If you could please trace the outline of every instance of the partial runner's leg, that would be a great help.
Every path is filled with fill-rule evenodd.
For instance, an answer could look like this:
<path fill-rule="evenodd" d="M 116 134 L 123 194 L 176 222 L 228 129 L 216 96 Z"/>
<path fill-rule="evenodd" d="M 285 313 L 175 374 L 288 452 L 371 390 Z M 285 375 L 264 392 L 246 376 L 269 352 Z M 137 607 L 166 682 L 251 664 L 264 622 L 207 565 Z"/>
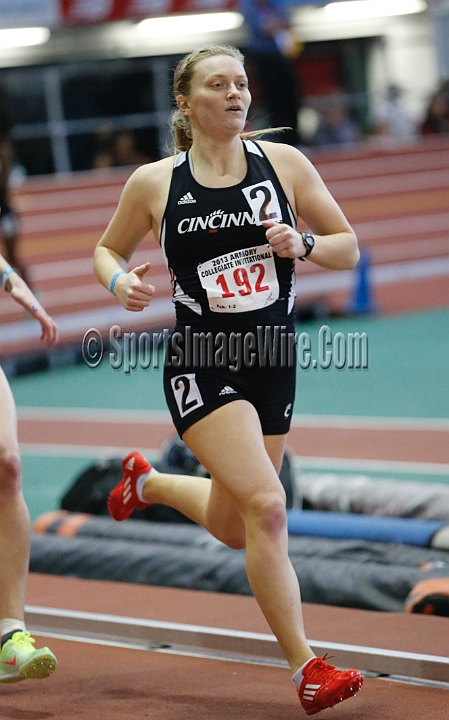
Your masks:
<path fill-rule="evenodd" d="M 239 400 L 221 407 L 189 428 L 183 436 L 186 443 L 198 459 L 234 502 L 244 522 L 246 531 L 247 567 L 248 578 L 254 594 L 273 632 L 276 636 L 285 654 L 293 672 L 314 655 L 307 642 L 304 631 L 299 587 L 297 577 L 288 556 L 288 538 L 285 501 L 285 493 L 266 447 L 267 444 L 277 465 L 282 455 L 284 440 L 281 436 L 272 436 L 271 440 L 263 437 L 258 416 L 253 406 L 245 401 Z"/>
<path fill-rule="evenodd" d="M 149 503 L 162 503 L 174 508 L 205 528 L 218 539 L 234 549 L 243 549 L 246 545 L 246 529 L 240 513 L 234 501 L 222 485 L 208 478 L 164 473 L 154 473 L 146 481 L 143 488 L 142 498 Z M 265 446 L 276 472 L 280 471 L 286 443 L 286 435 L 275 435 L 264 437 Z"/>
<path fill-rule="evenodd" d="M 17 432 L 17 421 L 13 397 L 4 373 L 0 367 L 0 557 L 0 618 L 15 618 L 23 620 L 26 586 L 29 562 L 30 528 L 29 514 L 21 491 L 21 468 Z"/>
<path fill-rule="evenodd" d="M 240 549 L 245 547 L 246 537 L 245 525 L 234 501 L 224 487 L 210 478 L 162 473 L 156 473 L 149 475 L 143 486 L 142 498 L 149 503 L 161 503 L 174 508 L 205 528 L 218 539 L 234 549 Z"/>

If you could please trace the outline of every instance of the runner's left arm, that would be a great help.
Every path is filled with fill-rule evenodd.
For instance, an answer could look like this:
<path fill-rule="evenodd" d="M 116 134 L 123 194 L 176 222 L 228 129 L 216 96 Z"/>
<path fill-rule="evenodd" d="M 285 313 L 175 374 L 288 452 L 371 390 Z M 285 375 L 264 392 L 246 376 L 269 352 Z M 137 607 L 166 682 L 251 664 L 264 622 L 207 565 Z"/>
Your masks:
<path fill-rule="evenodd" d="M 297 149 L 287 145 L 271 143 L 261 143 L 276 171 L 298 217 L 310 228 L 316 244 L 307 259 L 321 266 L 330 269 L 353 269 L 359 260 L 357 237 L 342 210 L 331 194 L 317 171 L 309 160 Z M 267 229 L 266 235 L 275 252 L 281 257 L 297 258 L 306 254 L 302 237 L 297 230 L 286 224 L 280 224 L 267 220 L 264 224 Z"/>

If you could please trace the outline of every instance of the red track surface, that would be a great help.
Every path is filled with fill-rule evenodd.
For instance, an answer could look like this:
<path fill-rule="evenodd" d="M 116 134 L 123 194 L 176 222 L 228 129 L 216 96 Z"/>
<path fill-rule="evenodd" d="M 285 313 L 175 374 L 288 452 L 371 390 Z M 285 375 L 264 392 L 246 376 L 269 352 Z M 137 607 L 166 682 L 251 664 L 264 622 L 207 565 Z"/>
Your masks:
<path fill-rule="evenodd" d="M 301 456 L 358 459 L 372 459 L 388 461 L 435 463 L 449 463 L 449 429 L 407 428 L 354 428 L 308 425 L 305 419 L 300 426 L 292 425 L 287 442 L 295 455 Z M 53 418 L 44 416 L 28 418 L 25 411 L 19 412 L 19 441 L 23 443 L 77 446 L 105 447 L 127 449 L 157 449 L 175 430 L 171 420 L 136 421 L 129 418 L 121 422 L 97 419 L 65 419 L 58 414 Z"/>
<path fill-rule="evenodd" d="M 287 671 L 283 669 L 188 657 L 148 653 L 138 650 L 104 647 L 52 639 L 51 647 L 57 656 L 60 664 L 56 674 L 44 681 L 0 688 L 0 718 L 19 720 L 76 720 L 80 718 L 92 720 L 134 720 L 146 718 L 156 720 L 295 720 L 307 717 L 301 708 Z M 322 719 L 343 720 L 444 720 L 448 718 L 448 691 L 379 680 L 369 679 L 357 697 L 319 715 Z"/>
<path fill-rule="evenodd" d="M 0 718 L 22 720 L 76 720 L 83 717 L 92 720 L 123 720 L 141 718 L 160 720 L 292 720 L 305 717 L 286 669 L 112 647 L 60 640 L 49 639 L 48 643 L 57 655 L 59 666 L 55 675 L 44 681 L 34 681 L 0 686 Z M 266 632 L 266 624 L 253 598 L 187 591 L 31 575 L 27 599 L 29 604 L 89 611 Z M 309 637 L 417 652 L 443 654 L 447 644 L 447 620 L 443 618 L 370 612 L 320 606 L 304 605 L 305 619 Z M 449 716 L 449 692 L 445 690 L 368 678 L 356 699 L 351 699 L 319 716 L 342 720 L 446 720 Z M 39 638 L 39 644 L 47 643 L 46 638 Z"/>

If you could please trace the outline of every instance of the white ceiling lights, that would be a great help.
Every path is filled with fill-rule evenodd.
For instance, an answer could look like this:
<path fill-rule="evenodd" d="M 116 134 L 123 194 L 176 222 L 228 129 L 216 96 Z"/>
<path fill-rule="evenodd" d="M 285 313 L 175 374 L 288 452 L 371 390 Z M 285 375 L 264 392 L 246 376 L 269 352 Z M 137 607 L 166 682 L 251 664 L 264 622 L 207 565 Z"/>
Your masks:
<path fill-rule="evenodd" d="M 31 46 L 43 44 L 50 38 L 50 30 L 45 27 L 28 27 L 26 28 L 22 28 L 0 29 L 0 46 L 1 50 L 10 48 Z"/>
<path fill-rule="evenodd" d="M 424 11 L 427 7 L 425 0 L 347 0 L 343 2 L 335 2 L 327 4 L 324 8 L 324 12 L 327 19 L 331 21 L 345 21 L 384 17 L 418 13 Z"/>
<path fill-rule="evenodd" d="M 191 35 L 205 33 L 231 30 L 239 27 L 243 24 L 244 18 L 240 13 L 234 12 L 219 12 L 215 13 L 209 13 L 166 16 L 146 19 L 140 22 L 137 27 L 138 34 L 144 37 L 149 37 L 160 40 L 164 37 L 170 38 L 183 36 L 187 38 Z"/>

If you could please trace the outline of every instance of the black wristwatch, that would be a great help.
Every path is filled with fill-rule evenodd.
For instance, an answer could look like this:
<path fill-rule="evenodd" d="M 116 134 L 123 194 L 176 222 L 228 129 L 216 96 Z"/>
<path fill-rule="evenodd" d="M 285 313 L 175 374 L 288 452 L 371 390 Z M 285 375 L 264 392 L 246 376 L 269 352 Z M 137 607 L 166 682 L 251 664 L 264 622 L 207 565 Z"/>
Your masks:
<path fill-rule="evenodd" d="M 306 251 L 304 256 L 299 257 L 299 260 L 305 261 L 305 258 L 309 256 L 312 251 L 314 247 L 315 243 L 314 237 L 310 233 L 304 232 L 300 232 Z"/>

